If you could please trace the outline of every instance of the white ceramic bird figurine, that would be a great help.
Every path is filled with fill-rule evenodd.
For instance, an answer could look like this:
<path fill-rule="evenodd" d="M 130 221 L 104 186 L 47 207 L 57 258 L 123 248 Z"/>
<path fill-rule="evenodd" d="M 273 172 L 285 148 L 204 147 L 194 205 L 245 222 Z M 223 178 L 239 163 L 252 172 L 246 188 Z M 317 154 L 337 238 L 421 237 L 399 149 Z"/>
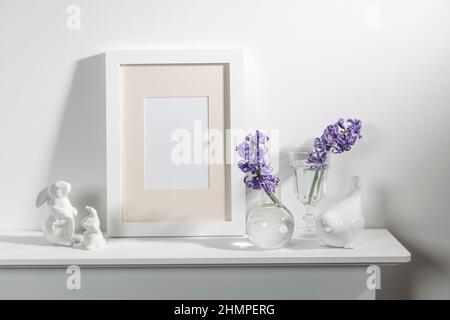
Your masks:
<path fill-rule="evenodd" d="M 358 176 L 353 176 L 351 182 L 349 191 L 346 197 L 342 200 L 335 204 L 322 214 L 318 218 L 316 222 L 317 231 L 321 244 L 334 247 L 341 247 L 349 249 L 354 248 L 355 240 L 360 232 L 364 229 L 365 220 L 362 215 L 361 200 L 361 195 L 364 181 L 362 177 Z"/>

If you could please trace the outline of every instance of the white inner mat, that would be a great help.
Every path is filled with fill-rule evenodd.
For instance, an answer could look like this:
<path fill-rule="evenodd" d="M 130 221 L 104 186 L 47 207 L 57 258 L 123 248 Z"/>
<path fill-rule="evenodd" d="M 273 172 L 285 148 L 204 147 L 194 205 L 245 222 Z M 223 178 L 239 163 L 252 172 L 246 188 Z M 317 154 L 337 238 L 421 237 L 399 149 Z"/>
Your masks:
<path fill-rule="evenodd" d="M 146 97 L 144 101 L 144 189 L 207 189 L 209 185 L 208 159 L 207 154 L 208 104 L 208 97 Z"/>

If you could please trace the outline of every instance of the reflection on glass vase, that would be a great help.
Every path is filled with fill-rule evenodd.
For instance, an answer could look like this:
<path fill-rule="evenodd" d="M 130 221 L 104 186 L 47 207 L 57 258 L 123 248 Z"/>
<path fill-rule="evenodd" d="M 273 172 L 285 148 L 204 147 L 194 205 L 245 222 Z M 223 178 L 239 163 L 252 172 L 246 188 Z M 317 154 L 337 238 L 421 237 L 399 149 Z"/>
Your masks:
<path fill-rule="evenodd" d="M 303 217 L 304 223 L 304 228 L 300 230 L 297 223 L 296 237 L 305 238 L 317 238 L 316 225 L 315 207 L 320 200 L 325 196 L 326 190 L 326 181 L 329 165 L 328 161 L 321 165 L 314 164 L 307 161 L 312 149 L 306 148 L 297 148 L 289 151 L 290 164 L 294 171 L 294 191 L 297 197 L 303 205 L 305 209 L 305 213 Z"/>
<path fill-rule="evenodd" d="M 277 191 L 269 194 L 260 189 L 261 204 L 250 211 L 247 220 L 246 229 L 247 227 L 247 234 L 253 244 L 260 248 L 269 249 L 277 249 L 287 244 L 292 239 L 295 230 L 294 223 L 294 218 L 290 211 L 286 208 L 280 200 L 279 192 L 280 188 L 277 188 Z"/>

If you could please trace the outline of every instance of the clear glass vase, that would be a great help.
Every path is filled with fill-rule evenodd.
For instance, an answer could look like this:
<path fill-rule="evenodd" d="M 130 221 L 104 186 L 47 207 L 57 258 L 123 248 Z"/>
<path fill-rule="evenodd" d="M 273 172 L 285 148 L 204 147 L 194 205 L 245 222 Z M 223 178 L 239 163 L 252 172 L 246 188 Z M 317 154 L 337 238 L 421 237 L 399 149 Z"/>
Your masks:
<path fill-rule="evenodd" d="M 312 163 L 308 163 L 307 159 L 312 151 L 310 148 L 298 148 L 289 150 L 290 164 L 294 172 L 294 177 L 293 181 L 294 185 L 294 192 L 297 197 L 305 208 L 305 213 L 303 216 L 304 224 L 304 228 L 300 229 L 297 223 L 296 237 L 303 238 L 317 238 L 316 227 L 316 222 L 315 207 L 319 201 L 323 199 L 326 193 L 326 182 L 329 165 L 328 159 L 323 165 L 319 165 Z"/>
<path fill-rule="evenodd" d="M 282 203 L 280 199 L 279 192 L 268 195 L 268 194 L 261 190 L 261 204 L 250 211 L 247 220 L 246 229 L 247 227 L 247 235 L 255 246 L 265 249 L 276 249 L 284 246 L 292 239 L 295 229 L 294 222 L 294 218 L 292 214 Z"/>

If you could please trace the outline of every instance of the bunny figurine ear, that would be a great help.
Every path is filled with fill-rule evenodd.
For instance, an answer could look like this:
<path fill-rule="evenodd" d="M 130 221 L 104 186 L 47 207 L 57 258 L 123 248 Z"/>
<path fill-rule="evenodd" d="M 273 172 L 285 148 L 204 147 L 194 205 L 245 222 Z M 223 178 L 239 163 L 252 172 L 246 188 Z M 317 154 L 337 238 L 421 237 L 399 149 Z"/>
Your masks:
<path fill-rule="evenodd" d="M 35 203 L 36 207 L 40 207 L 41 206 L 47 201 L 48 201 L 49 197 L 49 189 L 47 186 L 46 188 L 41 191 L 40 191 L 38 195 Z"/>

